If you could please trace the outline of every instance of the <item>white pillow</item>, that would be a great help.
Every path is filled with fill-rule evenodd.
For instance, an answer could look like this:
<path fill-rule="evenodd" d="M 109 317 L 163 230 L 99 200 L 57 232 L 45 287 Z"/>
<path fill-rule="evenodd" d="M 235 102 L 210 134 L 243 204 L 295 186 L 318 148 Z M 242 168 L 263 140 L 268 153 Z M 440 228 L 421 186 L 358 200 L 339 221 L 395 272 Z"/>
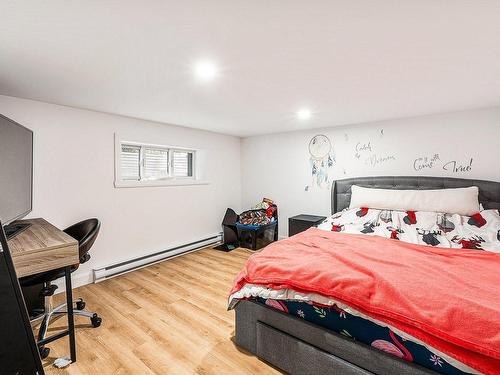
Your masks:
<path fill-rule="evenodd" d="M 402 211 L 415 211 L 438 212 L 464 215 L 470 216 L 480 211 L 478 196 L 479 190 L 476 186 L 464 188 L 441 189 L 435 190 L 400 190 L 367 188 L 354 185 L 351 186 L 352 196 L 351 194 L 350 208 L 357 208 L 362 207 Z"/>

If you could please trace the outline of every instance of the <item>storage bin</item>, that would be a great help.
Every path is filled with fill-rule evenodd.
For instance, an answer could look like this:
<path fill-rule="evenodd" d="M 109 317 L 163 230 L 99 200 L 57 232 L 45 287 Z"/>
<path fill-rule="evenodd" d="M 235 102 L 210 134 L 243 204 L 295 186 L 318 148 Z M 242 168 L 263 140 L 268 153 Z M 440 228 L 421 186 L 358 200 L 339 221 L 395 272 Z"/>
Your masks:
<path fill-rule="evenodd" d="M 249 248 L 247 249 L 256 250 L 260 249 L 277 240 L 278 236 L 278 224 L 277 220 L 269 224 L 260 226 L 248 225 L 244 225 L 236 222 L 236 226 L 238 233 L 239 243 L 240 247 Z"/>

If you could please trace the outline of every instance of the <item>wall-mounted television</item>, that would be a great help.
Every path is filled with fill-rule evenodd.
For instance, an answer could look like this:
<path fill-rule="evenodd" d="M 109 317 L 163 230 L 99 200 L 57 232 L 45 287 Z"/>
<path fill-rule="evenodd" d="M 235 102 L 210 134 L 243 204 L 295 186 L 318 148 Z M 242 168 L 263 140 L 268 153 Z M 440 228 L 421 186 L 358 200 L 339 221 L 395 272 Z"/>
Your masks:
<path fill-rule="evenodd" d="M 0 114 L 0 221 L 4 225 L 8 224 L 27 215 L 32 209 L 33 175 L 33 132 L 25 127 Z"/>

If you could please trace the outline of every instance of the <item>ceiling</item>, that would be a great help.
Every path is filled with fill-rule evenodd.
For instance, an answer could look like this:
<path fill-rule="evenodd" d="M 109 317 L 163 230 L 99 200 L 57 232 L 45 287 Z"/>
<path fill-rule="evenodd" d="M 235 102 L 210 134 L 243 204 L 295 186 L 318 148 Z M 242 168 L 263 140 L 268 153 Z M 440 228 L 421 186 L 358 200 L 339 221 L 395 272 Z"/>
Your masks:
<path fill-rule="evenodd" d="M 286 0 L 134 0 L 53 0 L 43 1 L 18 0 L 0 2 L 0 94 L 31 99 L 242 136 L 372 121 L 500 105 L 500 0 L 377 0 L 312 1 Z M 218 76 L 210 82 L 198 81 L 193 73 L 195 63 L 207 59 L 215 63 L 219 71 Z M 297 119 L 296 111 L 309 108 L 313 115 L 308 119 Z"/>

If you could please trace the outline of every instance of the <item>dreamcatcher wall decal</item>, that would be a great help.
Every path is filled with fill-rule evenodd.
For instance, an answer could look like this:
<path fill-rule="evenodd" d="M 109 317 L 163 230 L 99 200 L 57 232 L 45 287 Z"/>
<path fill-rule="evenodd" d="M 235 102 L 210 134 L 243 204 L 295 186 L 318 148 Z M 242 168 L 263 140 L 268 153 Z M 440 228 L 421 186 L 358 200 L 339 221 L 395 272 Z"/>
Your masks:
<path fill-rule="evenodd" d="M 310 161 L 312 181 L 312 185 L 315 185 L 321 188 L 330 188 L 331 180 L 331 169 L 336 161 L 332 145 L 329 138 L 325 135 L 320 134 L 315 136 L 310 140 L 309 145 Z M 307 185 L 305 191 L 307 191 L 309 187 Z"/>

